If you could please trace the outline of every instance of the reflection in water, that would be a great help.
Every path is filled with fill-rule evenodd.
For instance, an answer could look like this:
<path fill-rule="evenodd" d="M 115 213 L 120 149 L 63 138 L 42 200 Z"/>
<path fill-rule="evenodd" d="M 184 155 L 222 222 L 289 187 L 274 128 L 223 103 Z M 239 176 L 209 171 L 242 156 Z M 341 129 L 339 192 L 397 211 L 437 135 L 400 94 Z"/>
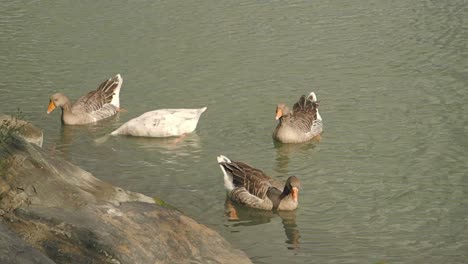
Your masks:
<path fill-rule="evenodd" d="M 286 144 L 274 141 L 274 145 L 276 149 L 276 165 L 274 170 L 282 174 L 289 174 L 289 169 L 290 155 L 299 152 L 304 152 L 311 149 L 315 148 L 317 145 L 317 141 L 313 140 L 305 143 L 293 144 Z"/>
<path fill-rule="evenodd" d="M 71 150 L 72 146 L 75 145 L 84 143 L 88 144 L 90 139 L 97 137 L 95 136 L 101 134 L 105 131 L 109 130 L 109 127 L 112 127 L 112 124 L 118 121 L 119 114 L 112 117 L 102 120 L 96 123 L 81 125 L 70 125 L 58 124 L 60 131 L 59 137 L 52 141 L 53 143 L 47 148 L 50 155 L 55 155 L 60 156 L 70 161 L 71 157 L 70 158 Z M 83 143 L 83 136 L 86 137 Z"/>
<path fill-rule="evenodd" d="M 269 223 L 274 217 L 279 216 L 282 220 L 284 230 L 286 237 L 286 242 L 289 246 L 286 247 L 289 249 L 295 249 L 299 248 L 299 244 L 300 234 L 299 229 L 296 223 L 296 210 L 292 211 L 278 211 L 276 212 L 251 208 L 246 207 L 235 204 L 230 199 L 226 197 L 225 204 L 225 214 L 232 227 L 243 226 L 251 226 Z"/>
<path fill-rule="evenodd" d="M 185 166 L 186 160 L 188 158 L 193 161 L 199 160 L 201 151 L 201 142 L 199 137 L 195 132 L 181 137 L 169 137 L 165 138 L 145 137 L 121 136 L 110 136 L 109 144 L 117 145 L 117 143 L 122 146 L 124 151 L 128 151 L 128 147 L 132 149 L 132 153 L 139 153 L 140 161 L 138 162 L 142 162 L 147 166 L 159 165 L 161 162 L 172 165 L 165 169 L 170 169 L 176 164 L 177 170 L 180 170 L 180 166 Z M 154 159 L 155 151 L 162 155 L 160 157 L 156 162 Z"/>
<path fill-rule="evenodd" d="M 152 149 L 158 150 L 164 153 L 165 152 L 181 151 L 180 154 L 185 155 L 184 150 L 193 149 L 200 149 L 201 145 L 199 136 L 195 133 L 191 133 L 181 137 L 152 138 L 150 137 L 126 137 L 132 140 L 139 148 L 143 149 L 154 150 Z"/>

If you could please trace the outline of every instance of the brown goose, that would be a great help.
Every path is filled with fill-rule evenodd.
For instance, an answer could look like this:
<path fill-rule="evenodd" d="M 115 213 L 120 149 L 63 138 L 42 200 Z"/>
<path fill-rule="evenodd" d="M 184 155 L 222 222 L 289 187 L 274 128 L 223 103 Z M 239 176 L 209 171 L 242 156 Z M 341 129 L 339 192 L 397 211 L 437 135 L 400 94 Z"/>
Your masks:
<path fill-rule="evenodd" d="M 292 112 L 285 104 L 278 104 L 276 111 L 276 120 L 280 120 L 279 121 L 273 133 L 273 138 L 283 143 L 300 143 L 308 141 L 321 134 L 323 126 L 322 119 L 318 111 L 319 103 L 314 92 L 311 92 L 308 96 L 302 95 L 298 101 L 294 104 Z"/>
<path fill-rule="evenodd" d="M 62 123 L 67 124 L 74 125 L 92 123 L 114 115 L 120 110 L 119 97 L 120 89 L 122 85 L 123 81 L 121 76 L 118 74 L 115 76 L 105 81 L 95 90 L 90 92 L 84 96 L 80 97 L 74 104 L 71 104 L 70 100 L 64 95 L 60 93 L 53 94 L 50 98 L 50 100 L 47 112 L 49 114 L 57 107 L 61 107 L 62 111 Z"/>
<path fill-rule="evenodd" d="M 298 204 L 298 194 L 300 186 L 300 182 L 298 178 L 294 176 L 290 176 L 284 184 L 273 179 L 268 176 L 262 171 L 242 162 L 231 161 L 226 157 L 221 155 L 217 157 L 218 163 L 224 175 L 224 185 L 228 192 L 228 197 L 233 201 L 248 207 L 266 210 L 293 210 L 297 208 Z"/>

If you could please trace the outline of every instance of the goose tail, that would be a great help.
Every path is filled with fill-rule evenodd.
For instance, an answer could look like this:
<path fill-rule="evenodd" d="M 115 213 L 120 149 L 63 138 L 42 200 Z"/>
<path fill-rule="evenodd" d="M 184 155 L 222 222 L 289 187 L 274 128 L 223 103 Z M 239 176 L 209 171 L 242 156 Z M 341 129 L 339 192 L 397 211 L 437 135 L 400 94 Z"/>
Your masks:
<path fill-rule="evenodd" d="M 232 162 L 226 157 L 222 155 L 219 155 L 217 158 L 218 163 L 220 167 L 223 172 L 224 178 L 224 185 L 227 190 L 230 191 L 234 189 L 233 178 L 231 174 L 227 172 L 225 168 L 224 169 L 224 164 L 228 164 Z"/>
<path fill-rule="evenodd" d="M 313 102 L 317 102 L 318 101 L 317 98 L 316 94 L 313 92 L 312 92 L 308 95 L 307 99 L 308 97 L 308 101 L 309 100 Z"/>
<path fill-rule="evenodd" d="M 112 97 L 111 104 L 117 107 L 118 108 L 120 108 L 120 91 L 123 81 L 123 80 L 120 74 L 116 74 L 112 79 L 113 86 L 114 85 L 116 85 L 113 91 L 113 95 Z"/>

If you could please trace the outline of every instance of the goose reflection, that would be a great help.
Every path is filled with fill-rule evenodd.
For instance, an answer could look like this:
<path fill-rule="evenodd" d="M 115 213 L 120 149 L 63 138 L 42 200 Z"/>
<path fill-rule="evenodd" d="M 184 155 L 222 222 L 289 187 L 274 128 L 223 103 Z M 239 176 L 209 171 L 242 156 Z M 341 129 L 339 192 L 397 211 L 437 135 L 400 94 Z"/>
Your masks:
<path fill-rule="evenodd" d="M 225 215 L 228 221 L 228 225 L 232 227 L 247 226 L 252 226 L 264 224 L 271 222 L 272 219 L 279 216 L 281 218 L 286 239 L 287 249 L 295 249 L 299 248 L 300 240 L 300 234 L 299 229 L 296 223 L 296 210 L 292 211 L 272 211 L 249 208 L 235 204 L 228 198 L 225 199 Z"/>
<path fill-rule="evenodd" d="M 190 154 L 191 151 L 198 150 L 201 148 L 200 137 L 196 133 L 192 133 L 179 137 L 166 137 L 162 138 L 138 137 L 124 137 L 128 140 L 134 142 L 137 147 L 143 149 L 154 150 L 158 150 L 162 152 L 171 153 L 178 153 L 179 155 L 183 155 Z M 120 138 L 114 138 L 117 140 Z"/>
<path fill-rule="evenodd" d="M 185 158 L 190 157 L 191 161 L 196 162 L 200 160 L 201 156 L 201 141 L 199 136 L 195 132 L 181 137 L 154 138 L 152 137 L 139 137 L 127 136 L 111 137 L 112 142 L 119 142 L 119 144 L 126 145 L 127 149 L 129 146 L 135 154 L 144 157 L 149 155 L 153 158 L 156 151 L 161 154 L 157 162 L 152 158 L 146 160 L 153 165 L 163 163 L 171 164 L 168 168 L 176 164 L 180 164 L 176 166 L 186 163 Z"/>
<path fill-rule="evenodd" d="M 290 157 L 294 154 L 300 152 L 304 152 L 313 149 L 317 146 L 318 141 L 313 140 L 313 141 L 305 143 L 293 144 L 286 144 L 274 141 L 274 146 L 276 150 L 276 164 L 274 168 L 275 171 L 281 174 L 289 174 L 289 169 Z"/>
<path fill-rule="evenodd" d="M 55 155 L 60 156 L 69 161 L 70 161 L 71 149 L 75 146 L 79 148 L 85 146 L 88 148 L 93 144 L 93 140 L 95 135 L 102 134 L 102 132 L 107 130 L 109 126 L 117 120 L 118 114 L 111 118 L 106 119 L 96 123 L 81 125 L 62 125 L 60 128 L 60 132 L 58 137 L 54 140 L 52 140 L 52 144 L 47 148 L 50 155 Z"/>

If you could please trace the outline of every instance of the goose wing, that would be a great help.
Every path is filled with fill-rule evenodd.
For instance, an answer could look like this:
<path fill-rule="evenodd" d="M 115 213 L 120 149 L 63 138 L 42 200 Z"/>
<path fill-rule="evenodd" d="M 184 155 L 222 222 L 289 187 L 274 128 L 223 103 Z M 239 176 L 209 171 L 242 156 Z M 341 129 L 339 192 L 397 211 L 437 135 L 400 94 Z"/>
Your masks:
<path fill-rule="evenodd" d="M 290 122 L 299 130 L 305 133 L 310 133 L 311 129 L 314 125 L 314 121 L 317 120 L 317 116 L 318 102 L 312 100 L 304 95 L 302 95 L 298 101 L 294 104 L 293 109 L 293 113 L 291 117 Z"/>
<path fill-rule="evenodd" d="M 226 171 L 227 172 L 232 175 L 233 183 L 235 187 L 243 187 L 251 194 L 261 199 L 265 199 L 267 196 L 269 190 L 272 186 L 270 182 L 271 178 L 262 171 L 242 162 L 233 161 L 229 163 L 224 163 L 222 164 Z"/>
<path fill-rule="evenodd" d="M 91 113 L 101 110 L 105 105 L 113 103 L 114 96 L 118 96 L 118 92 L 122 83 L 122 79 L 118 73 L 117 75 L 101 83 L 96 90 L 92 91 L 85 95 L 81 97 L 76 101 L 72 107 L 72 111 L 76 113 L 76 112 Z M 117 105 L 114 104 L 114 108 L 118 108 L 119 106 L 117 101 Z"/>

